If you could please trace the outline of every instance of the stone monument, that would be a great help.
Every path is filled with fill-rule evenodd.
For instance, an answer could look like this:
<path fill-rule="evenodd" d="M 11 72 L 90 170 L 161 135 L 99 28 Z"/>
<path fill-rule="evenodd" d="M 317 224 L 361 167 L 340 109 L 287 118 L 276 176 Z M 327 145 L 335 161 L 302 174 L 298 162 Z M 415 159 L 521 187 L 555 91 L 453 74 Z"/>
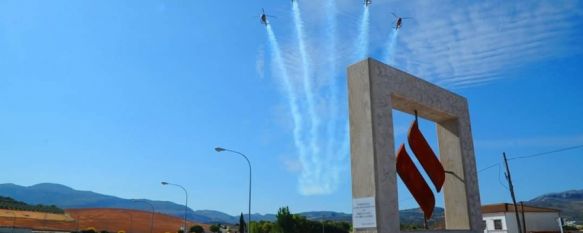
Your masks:
<path fill-rule="evenodd" d="M 400 229 L 397 184 L 396 154 L 393 130 L 392 109 L 412 114 L 417 112 L 418 116 L 436 123 L 439 148 L 439 159 L 446 173 L 443 185 L 445 216 L 445 231 L 424 231 L 425 232 L 448 232 L 453 230 L 460 233 L 478 233 L 482 231 L 482 224 L 479 192 L 470 122 L 467 102 L 465 98 L 399 70 L 369 58 L 348 68 L 349 111 L 353 208 L 353 224 L 354 232 L 363 233 L 399 233 Z"/>

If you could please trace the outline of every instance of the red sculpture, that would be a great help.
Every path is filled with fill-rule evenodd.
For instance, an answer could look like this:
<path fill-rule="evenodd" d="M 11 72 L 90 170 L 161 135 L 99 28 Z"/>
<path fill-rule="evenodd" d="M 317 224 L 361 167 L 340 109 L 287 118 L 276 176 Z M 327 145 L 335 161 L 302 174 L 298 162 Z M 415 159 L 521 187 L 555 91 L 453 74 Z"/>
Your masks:
<path fill-rule="evenodd" d="M 404 144 L 402 144 L 397 152 L 396 163 L 397 172 L 408 189 L 409 190 L 424 213 L 425 220 L 430 219 L 435 207 L 435 198 L 433 193 L 421 174 L 406 151 Z M 445 180 L 445 170 L 421 132 L 418 127 L 417 113 L 415 111 L 415 119 L 409 130 L 408 138 L 409 146 L 436 188 L 437 192 L 440 192 Z"/>
<path fill-rule="evenodd" d="M 396 165 L 397 171 L 403 182 L 409 190 L 423 211 L 425 219 L 430 219 L 435 206 L 435 199 L 433 194 L 431 190 L 416 167 L 406 151 L 403 144 L 401 145 L 398 152 Z"/>
<path fill-rule="evenodd" d="M 445 180 L 445 172 L 443 167 L 428 143 L 422 134 L 418 127 L 418 123 L 417 118 L 411 126 L 409 131 L 408 138 L 409 145 L 414 154 L 428 175 L 435 187 L 438 193 L 440 192 Z"/>

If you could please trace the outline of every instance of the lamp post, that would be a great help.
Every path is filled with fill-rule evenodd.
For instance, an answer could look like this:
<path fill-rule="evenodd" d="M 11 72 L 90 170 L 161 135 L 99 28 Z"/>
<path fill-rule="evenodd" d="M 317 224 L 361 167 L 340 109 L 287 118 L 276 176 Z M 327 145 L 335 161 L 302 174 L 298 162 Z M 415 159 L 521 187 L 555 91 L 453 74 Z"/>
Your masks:
<path fill-rule="evenodd" d="M 242 156 L 247 161 L 249 168 L 249 185 L 248 204 L 248 213 L 249 223 L 247 229 L 247 233 L 251 232 L 250 231 L 251 223 L 251 198 L 252 170 L 250 162 L 247 156 L 240 152 L 220 147 L 216 147 L 215 150 L 217 152 L 221 152 L 226 151 L 234 153 Z"/>
<path fill-rule="evenodd" d="M 153 232 L 154 217 L 155 211 L 153 204 L 145 200 L 141 200 L 135 199 L 132 201 L 137 202 L 142 202 L 148 204 L 151 208 L 152 212 L 151 210 L 150 232 L 151 233 Z"/>
<path fill-rule="evenodd" d="M 185 193 L 185 201 L 184 218 L 183 229 L 184 233 L 187 232 L 187 218 L 188 200 L 188 193 L 186 189 L 182 186 L 180 185 L 167 182 L 163 182 L 165 181 L 161 182 L 162 185 L 170 185 L 178 187 L 182 189 Z"/>

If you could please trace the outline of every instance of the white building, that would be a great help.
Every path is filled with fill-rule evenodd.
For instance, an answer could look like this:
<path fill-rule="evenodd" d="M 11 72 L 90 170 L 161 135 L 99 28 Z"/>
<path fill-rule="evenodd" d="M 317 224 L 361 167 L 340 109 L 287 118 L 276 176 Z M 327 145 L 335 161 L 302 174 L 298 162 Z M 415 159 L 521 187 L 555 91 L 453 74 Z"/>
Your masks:
<path fill-rule="evenodd" d="M 524 205 L 523 209 L 519 203 L 518 205 L 519 218 L 521 223 L 522 229 L 526 228 L 525 233 L 557 233 L 561 232 L 560 226 L 558 220 L 560 216 L 560 211 L 556 209 L 544 208 Z M 501 204 L 485 205 L 480 209 L 482 209 L 484 233 L 519 233 L 514 209 L 514 205 L 506 203 Z M 523 215 L 526 220 L 526 226 L 522 226 L 523 222 Z"/>

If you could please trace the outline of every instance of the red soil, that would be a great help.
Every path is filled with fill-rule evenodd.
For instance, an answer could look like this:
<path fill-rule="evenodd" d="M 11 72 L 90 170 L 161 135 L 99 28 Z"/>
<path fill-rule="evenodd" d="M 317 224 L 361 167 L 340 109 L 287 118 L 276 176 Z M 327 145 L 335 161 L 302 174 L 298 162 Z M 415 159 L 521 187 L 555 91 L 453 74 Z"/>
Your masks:
<path fill-rule="evenodd" d="M 99 231 L 105 230 L 111 232 L 125 231 L 127 233 L 150 233 L 150 227 L 152 212 L 123 209 L 103 208 L 93 208 L 91 209 L 67 209 L 65 213 L 69 215 L 75 220 L 69 221 L 59 221 L 18 217 L 0 217 L 0 226 L 9 227 L 14 226 L 18 228 L 29 228 L 37 230 L 55 230 L 74 231 L 78 229 L 85 230 L 83 229 L 93 228 Z M 155 213 L 153 217 L 153 233 L 175 233 L 183 223 L 183 219 L 176 217 L 158 213 Z M 206 231 L 208 231 L 208 225 L 200 224 Z M 188 222 L 189 227 L 199 223 Z"/>

